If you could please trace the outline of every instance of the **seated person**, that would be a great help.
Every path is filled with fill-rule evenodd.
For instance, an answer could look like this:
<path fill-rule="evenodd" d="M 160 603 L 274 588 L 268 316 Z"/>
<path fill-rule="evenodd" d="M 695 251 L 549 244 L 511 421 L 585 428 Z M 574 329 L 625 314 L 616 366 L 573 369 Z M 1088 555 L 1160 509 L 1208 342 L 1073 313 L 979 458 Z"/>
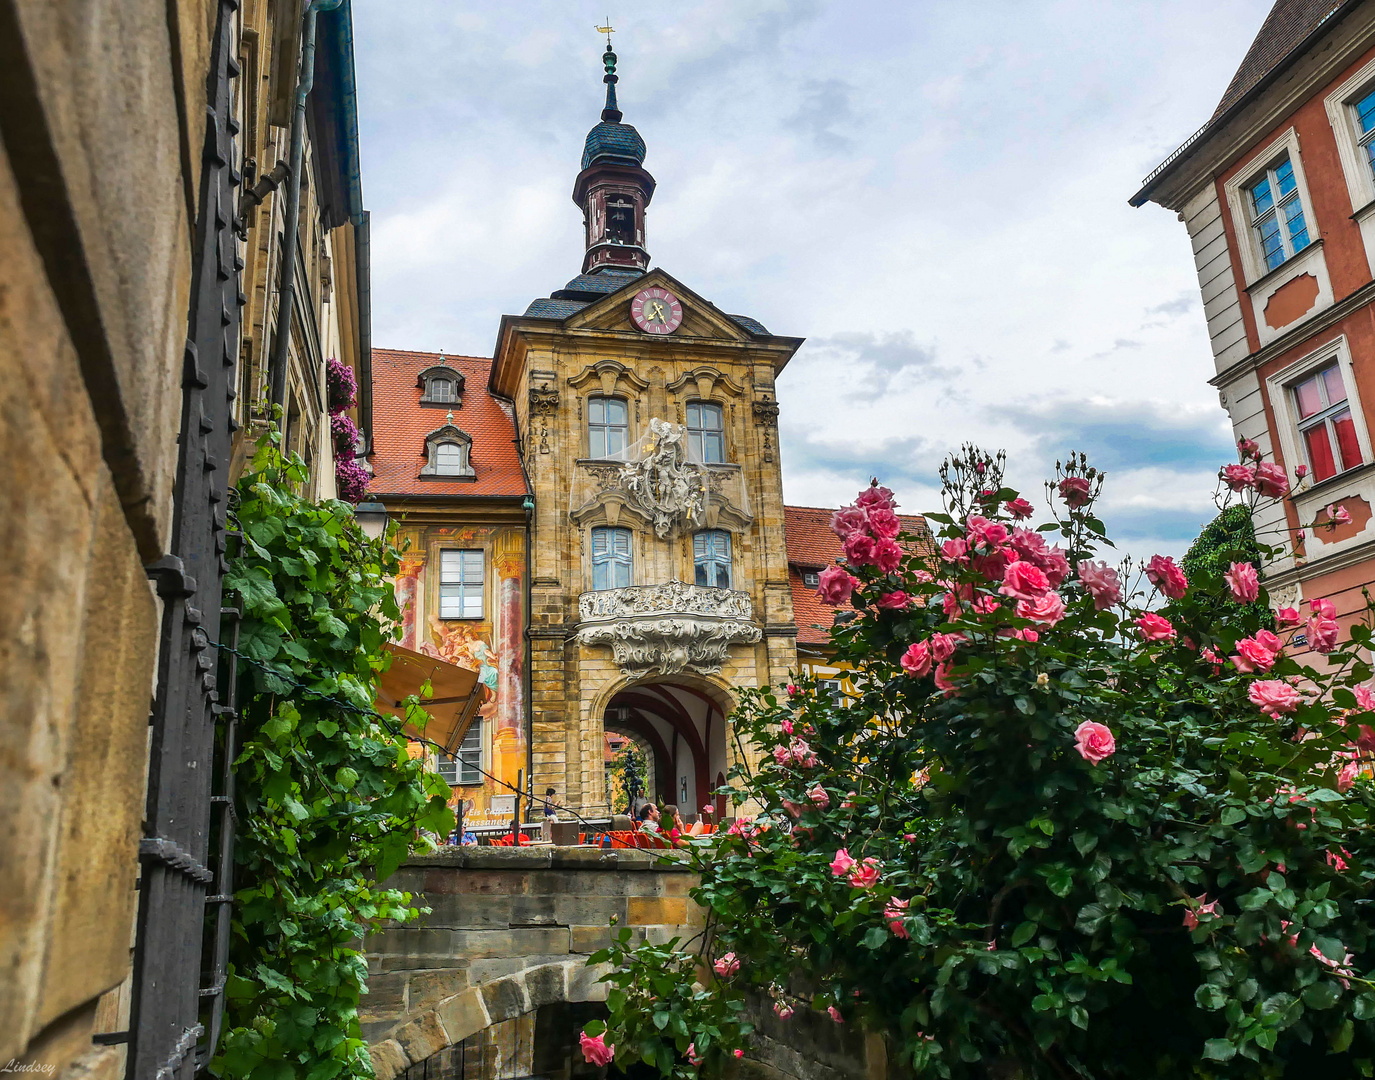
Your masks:
<path fill-rule="evenodd" d="M 684 848 L 690 846 L 686 839 L 687 829 L 675 804 L 668 804 L 663 807 L 661 826 L 667 839 L 674 848 Z"/>

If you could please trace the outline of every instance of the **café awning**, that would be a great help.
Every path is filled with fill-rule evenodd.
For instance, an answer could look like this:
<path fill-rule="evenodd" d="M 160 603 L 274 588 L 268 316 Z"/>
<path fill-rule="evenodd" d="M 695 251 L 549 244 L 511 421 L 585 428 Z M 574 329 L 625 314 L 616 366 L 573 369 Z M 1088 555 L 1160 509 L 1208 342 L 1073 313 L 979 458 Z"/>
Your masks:
<path fill-rule="evenodd" d="M 428 680 L 432 691 L 432 697 L 421 699 L 421 704 L 430 717 L 423 730 L 406 722 L 403 731 L 414 737 L 422 737 L 445 748 L 446 752 L 453 753 L 462 741 L 473 718 L 489 696 L 488 688 L 480 682 L 478 673 L 392 643 L 383 647 L 392 654 L 392 663 L 379 681 L 376 707 L 405 721 L 405 709 L 402 703 L 409 696 L 420 695 L 423 684 Z"/>

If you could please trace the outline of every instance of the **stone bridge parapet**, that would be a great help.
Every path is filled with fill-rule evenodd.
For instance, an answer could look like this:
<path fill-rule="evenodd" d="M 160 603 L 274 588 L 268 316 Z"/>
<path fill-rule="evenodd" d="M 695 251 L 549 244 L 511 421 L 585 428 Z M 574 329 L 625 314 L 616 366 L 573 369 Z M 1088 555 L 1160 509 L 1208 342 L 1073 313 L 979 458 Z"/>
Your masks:
<path fill-rule="evenodd" d="M 369 992 L 359 1005 L 364 1035 L 369 1040 L 378 1080 L 389 1080 L 416 1064 L 488 1027 L 551 1003 L 605 1000 L 606 986 L 598 981 L 603 971 L 586 966 L 587 956 L 609 943 L 611 916 L 634 931 L 636 940 L 690 939 L 701 927 L 701 913 L 688 895 L 697 878 L 670 853 L 586 848 L 468 848 L 448 849 L 404 864 L 386 884 L 415 894 L 417 904 L 432 909 L 413 923 L 385 928 L 364 943 L 370 972 Z"/>

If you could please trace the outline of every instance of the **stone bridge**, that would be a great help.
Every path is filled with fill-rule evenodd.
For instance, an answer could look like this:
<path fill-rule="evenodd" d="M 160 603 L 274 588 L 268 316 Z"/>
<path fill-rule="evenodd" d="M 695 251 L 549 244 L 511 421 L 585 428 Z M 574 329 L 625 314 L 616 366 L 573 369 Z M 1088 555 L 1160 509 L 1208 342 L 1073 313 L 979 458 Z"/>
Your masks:
<path fill-rule="evenodd" d="M 411 1076 L 472 1078 L 511 1075 L 569 1075 L 548 1063 L 554 1058 L 566 1063 L 582 1012 L 565 1008 L 556 1032 L 537 1035 L 536 1014 L 550 1014 L 550 1008 L 604 1001 L 607 989 L 585 958 L 609 942 L 611 916 L 635 930 L 638 939 L 691 938 L 700 927 L 700 912 L 687 895 L 696 878 L 684 867 L 648 851 L 581 848 L 468 848 L 451 849 L 406 863 L 386 884 L 415 894 L 418 903 L 433 910 L 412 923 L 385 929 L 365 942 L 371 978 L 360 1012 L 379 1080 L 392 1080 L 421 1065 Z M 480 1049 L 483 1065 L 429 1066 L 466 1050 L 476 1057 Z M 534 1043 L 557 1041 L 552 1051 Z"/>

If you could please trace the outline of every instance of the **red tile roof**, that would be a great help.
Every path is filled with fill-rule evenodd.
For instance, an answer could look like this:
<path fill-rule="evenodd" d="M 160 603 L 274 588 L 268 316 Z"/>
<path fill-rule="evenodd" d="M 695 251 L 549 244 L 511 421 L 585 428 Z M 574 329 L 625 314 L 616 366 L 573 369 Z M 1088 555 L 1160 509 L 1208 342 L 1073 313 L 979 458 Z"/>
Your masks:
<path fill-rule="evenodd" d="M 830 519 L 835 510 L 828 508 L 785 506 L 785 534 L 795 621 L 798 627 L 798 643 L 820 645 L 829 644 L 829 633 L 837 608 L 822 602 L 816 594 L 816 588 L 803 585 L 802 569 L 818 571 L 834 563 L 844 553 L 840 539 L 830 528 Z M 916 515 L 899 515 L 904 531 L 922 536 L 926 541 L 918 547 L 934 550 L 929 529 L 923 517 Z"/>
<path fill-rule="evenodd" d="M 476 481 L 419 479 L 420 470 L 426 463 L 425 438 L 446 424 L 446 408 L 420 405 L 419 372 L 439 363 L 441 354 L 375 348 L 372 353 L 374 408 L 373 453 L 369 459 L 375 473 L 368 489 L 371 496 L 402 495 L 450 495 L 462 497 L 522 497 L 529 491 L 515 443 L 516 431 L 509 405 L 490 395 L 487 387 L 491 358 L 445 355 L 443 361 L 465 377 L 461 405 L 453 407 L 454 424 L 473 439 L 469 459 L 476 474 Z"/>

